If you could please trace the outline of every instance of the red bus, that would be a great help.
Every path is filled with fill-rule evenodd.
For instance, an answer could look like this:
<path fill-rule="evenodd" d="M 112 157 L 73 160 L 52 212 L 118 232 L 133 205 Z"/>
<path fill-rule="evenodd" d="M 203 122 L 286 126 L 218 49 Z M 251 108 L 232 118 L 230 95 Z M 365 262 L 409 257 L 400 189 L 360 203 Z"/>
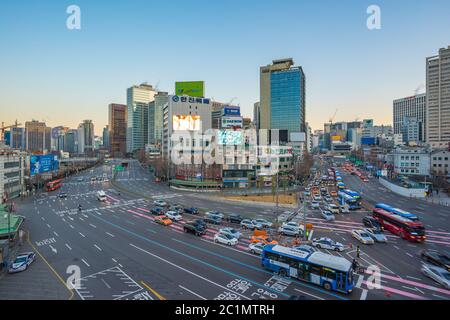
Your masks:
<path fill-rule="evenodd" d="M 46 183 L 46 192 L 53 191 L 60 188 L 62 185 L 62 179 L 58 179 Z"/>
<path fill-rule="evenodd" d="M 400 237 L 409 241 L 416 242 L 423 242 L 426 238 L 425 233 L 425 229 L 423 225 L 420 221 L 412 221 L 408 219 L 379 208 L 374 208 L 372 215 L 384 228 L 388 230 L 392 233 Z"/>

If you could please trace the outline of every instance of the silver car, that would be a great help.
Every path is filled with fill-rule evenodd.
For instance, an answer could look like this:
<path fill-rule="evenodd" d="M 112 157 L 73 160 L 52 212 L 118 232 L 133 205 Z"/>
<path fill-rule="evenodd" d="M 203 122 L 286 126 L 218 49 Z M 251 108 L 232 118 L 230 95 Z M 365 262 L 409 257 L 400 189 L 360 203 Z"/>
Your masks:
<path fill-rule="evenodd" d="M 423 264 L 421 270 L 422 273 L 426 276 L 430 278 L 444 287 L 445 289 L 450 290 L 450 272 L 442 268 L 436 266 L 425 264 Z"/>
<path fill-rule="evenodd" d="M 322 210 L 321 213 L 321 215 L 325 220 L 330 221 L 334 221 L 335 219 L 335 218 L 334 214 L 330 211 L 326 210 Z"/>
<path fill-rule="evenodd" d="M 377 242 L 385 243 L 387 242 L 387 238 L 381 230 L 375 229 L 365 228 L 364 230 L 371 238 Z"/>
<path fill-rule="evenodd" d="M 263 226 L 264 227 L 268 227 L 268 228 L 272 227 L 273 223 L 268 221 L 264 219 L 256 219 L 252 220 L 253 223 L 257 225 L 258 225 L 258 224 Z"/>
<path fill-rule="evenodd" d="M 287 236 L 300 236 L 302 235 L 302 231 L 298 228 L 293 227 L 289 226 L 283 226 L 279 228 L 278 231 L 280 233 Z"/>

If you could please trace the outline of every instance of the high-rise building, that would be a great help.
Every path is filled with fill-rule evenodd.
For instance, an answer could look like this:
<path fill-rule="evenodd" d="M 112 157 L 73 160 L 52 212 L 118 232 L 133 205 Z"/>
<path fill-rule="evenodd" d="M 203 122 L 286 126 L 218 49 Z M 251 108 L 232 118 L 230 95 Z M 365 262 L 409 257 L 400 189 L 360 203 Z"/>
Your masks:
<path fill-rule="evenodd" d="M 72 155 L 73 154 L 77 154 L 78 152 L 78 131 L 75 129 L 69 129 L 64 136 L 64 152 L 68 152 Z"/>
<path fill-rule="evenodd" d="M 109 113 L 108 119 L 109 119 L 108 125 L 110 131 L 109 138 L 110 152 L 112 157 L 123 157 L 126 153 L 126 143 L 127 121 L 127 106 L 122 104 L 113 104 L 108 105 Z"/>
<path fill-rule="evenodd" d="M 405 116 L 403 120 L 401 133 L 402 133 L 403 142 L 408 143 L 419 143 L 420 139 L 422 135 L 422 128 L 419 121 L 418 121 L 416 117 L 411 117 Z"/>
<path fill-rule="evenodd" d="M 168 104 L 168 98 L 169 100 L 168 92 L 158 92 L 154 97 L 153 125 L 153 129 L 150 133 L 150 144 L 161 146 L 162 145 L 163 125 L 163 111 L 164 107 Z"/>
<path fill-rule="evenodd" d="M 419 136 L 419 141 L 424 142 L 426 139 L 426 94 L 425 93 L 421 94 L 418 94 L 414 96 L 393 100 L 393 126 L 394 134 L 398 134 L 402 133 L 403 121 L 405 117 L 414 117 L 416 118 L 421 132 Z"/>
<path fill-rule="evenodd" d="M 130 153 L 137 150 L 145 150 L 145 145 L 149 143 L 149 103 L 154 101 L 154 97 L 157 92 L 152 86 L 144 83 L 138 86 L 134 86 L 127 89 L 127 132 L 126 136 L 127 146 L 127 152 Z"/>
<path fill-rule="evenodd" d="M 92 154 L 92 153 L 94 149 L 94 125 L 92 121 L 93 120 L 85 120 L 80 124 L 78 128 L 78 153 L 81 154 Z"/>
<path fill-rule="evenodd" d="M 102 137 L 102 143 L 103 141 L 102 147 L 106 149 L 109 149 L 110 145 L 110 140 L 109 136 L 110 134 L 109 125 L 107 125 L 103 128 Z"/>
<path fill-rule="evenodd" d="M 256 102 L 255 104 L 254 102 L 253 115 L 253 120 L 256 130 L 259 130 L 260 128 L 260 102 Z"/>
<path fill-rule="evenodd" d="M 306 150 L 310 153 L 312 152 L 313 144 L 312 138 L 313 140 L 312 130 L 308 123 L 306 123 Z"/>
<path fill-rule="evenodd" d="M 51 148 L 51 128 L 46 126 L 45 122 L 41 122 L 34 120 L 25 122 L 25 127 L 26 135 L 25 142 L 26 146 L 25 147 L 26 151 L 33 153 L 45 153 L 50 152 Z"/>
<path fill-rule="evenodd" d="M 298 132 L 305 132 L 305 75 L 301 67 L 294 66 L 294 59 L 288 58 L 289 59 L 274 60 L 271 65 L 260 67 L 260 129 L 273 129 L 288 130 L 289 133 Z"/>
<path fill-rule="evenodd" d="M 450 141 L 450 45 L 447 49 L 441 48 L 438 55 L 426 58 L 426 90 L 427 94 L 426 109 L 427 109 L 426 118 L 427 127 L 426 134 L 426 140 L 432 147 L 439 148 L 447 148 Z"/>
<path fill-rule="evenodd" d="M 17 149 L 24 150 L 26 145 L 26 139 L 25 128 L 16 127 L 12 127 L 10 132 L 10 147 L 14 149 Z"/>

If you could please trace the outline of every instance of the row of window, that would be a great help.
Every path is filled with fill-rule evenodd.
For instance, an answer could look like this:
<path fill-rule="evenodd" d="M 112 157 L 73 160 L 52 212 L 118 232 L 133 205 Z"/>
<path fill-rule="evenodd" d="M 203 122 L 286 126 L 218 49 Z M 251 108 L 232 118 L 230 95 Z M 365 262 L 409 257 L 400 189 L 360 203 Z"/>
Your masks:
<path fill-rule="evenodd" d="M 442 161 L 442 157 L 433 157 L 433 160 L 436 161 L 437 160 Z M 444 157 L 444 161 L 448 161 L 450 159 L 448 157 Z"/>
<path fill-rule="evenodd" d="M 420 157 L 418 156 L 411 156 L 411 159 L 410 158 L 410 156 L 401 156 L 401 160 L 415 160 L 420 160 Z"/>

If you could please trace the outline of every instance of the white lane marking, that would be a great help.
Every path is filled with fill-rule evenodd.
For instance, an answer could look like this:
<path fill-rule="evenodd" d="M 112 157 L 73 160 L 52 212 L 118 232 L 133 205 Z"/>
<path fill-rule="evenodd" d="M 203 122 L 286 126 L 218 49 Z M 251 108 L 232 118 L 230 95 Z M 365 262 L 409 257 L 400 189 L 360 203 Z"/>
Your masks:
<path fill-rule="evenodd" d="M 130 247 L 131 246 L 135 248 L 164 262 L 174 267 L 184 271 L 192 275 L 205 281 L 215 285 L 225 290 L 229 291 L 229 288 L 227 288 L 211 280 L 197 274 L 193 272 L 167 260 L 146 250 L 134 245 L 130 243 Z M 251 300 L 251 299 L 239 293 L 235 292 L 234 293 L 236 294 L 247 300 Z"/>
<path fill-rule="evenodd" d="M 56 235 L 55 236 L 59 237 L 58 233 L 56 231 L 52 232 Z"/>
<path fill-rule="evenodd" d="M 398 250 L 400 250 L 400 248 L 399 247 L 394 245 L 394 248 Z"/>
<path fill-rule="evenodd" d="M 411 253 L 406 252 L 406 253 L 409 257 L 413 258 L 413 255 L 409 254 Z"/>
<path fill-rule="evenodd" d="M 101 280 L 105 285 L 108 289 L 111 289 L 111 287 L 102 277 Z"/>
<path fill-rule="evenodd" d="M 80 260 L 87 266 L 90 267 L 90 265 L 83 259 Z"/>
<path fill-rule="evenodd" d="M 89 225 L 94 228 L 98 228 L 96 226 L 90 223 Z"/>
<path fill-rule="evenodd" d="M 85 235 L 80 232 L 79 233 L 80 235 L 85 238 Z"/>
<path fill-rule="evenodd" d="M 355 287 L 360 288 L 362 283 L 364 279 L 364 276 L 362 275 L 360 275 L 356 284 Z"/>
<path fill-rule="evenodd" d="M 42 215 L 41 218 L 44 222 L 45 220 L 45 219 Z"/>
<path fill-rule="evenodd" d="M 118 261 L 116 259 L 112 258 L 112 262 L 113 260 L 116 264 Z"/>
<path fill-rule="evenodd" d="M 312 294 L 308 292 L 303 291 L 296 288 L 294 290 L 298 291 L 299 292 L 313 297 L 319 300 L 325 300 L 325 299 L 318 296 Z"/>
<path fill-rule="evenodd" d="M 211 244 L 220 246 L 228 249 L 231 250 L 256 258 L 260 258 L 259 257 L 255 255 L 245 251 L 234 248 L 230 246 L 218 243 L 216 243 L 213 241 L 201 238 L 200 240 Z M 182 243 L 178 239 L 172 238 L 172 240 Z"/>
<path fill-rule="evenodd" d="M 409 278 L 417 281 L 421 281 L 421 279 L 414 277 L 410 276 L 406 276 L 406 278 Z"/>
<path fill-rule="evenodd" d="M 106 234 L 112 237 L 116 237 L 114 235 L 108 232 L 106 232 Z"/>
<path fill-rule="evenodd" d="M 363 289 L 362 292 L 360 299 L 361 300 L 366 300 L 368 291 L 369 290 Z"/>
<path fill-rule="evenodd" d="M 447 300 L 448 299 L 439 295 L 433 294 L 432 293 L 433 296 L 441 299 Z"/>
<path fill-rule="evenodd" d="M 103 251 L 102 250 L 98 245 L 94 244 L 94 248 L 95 246 L 99 251 Z"/>
<path fill-rule="evenodd" d="M 179 286 L 179 287 L 192 294 L 198 297 L 203 300 L 207 300 L 207 299 L 200 295 L 180 285 Z"/>
<path fill-rule="evenodd" d="M 70 250 L 72 250 L 72 249 L 66 242 L 65 246 Z"/>
<path fill-rule="evenodd" d="M 47 226 L 48 228 L 52 228 L 51 227 L 48 223 Z"/>
<path fill-rule="evenodd" d="M 70 224 L 69 226 L 73 229 L 74 229 L 74 226 Z"/>

